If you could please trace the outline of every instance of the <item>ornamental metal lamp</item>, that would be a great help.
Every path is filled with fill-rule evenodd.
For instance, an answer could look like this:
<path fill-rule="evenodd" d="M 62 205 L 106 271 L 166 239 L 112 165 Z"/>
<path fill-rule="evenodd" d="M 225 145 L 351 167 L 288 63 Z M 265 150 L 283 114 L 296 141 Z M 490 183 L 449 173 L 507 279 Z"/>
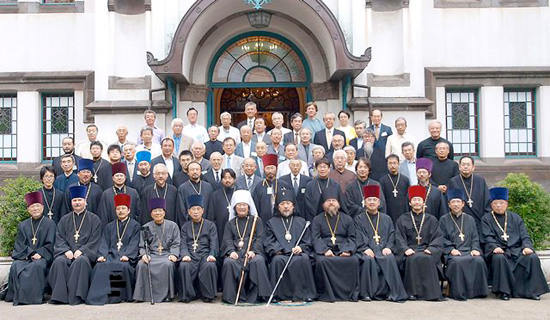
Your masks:
<path fill-rule="evenodd" d="M 268 4 L 273 0 L 244 0 L 245 4 L 247 4 L 251 5 L 257 10 L 261 9 L 263 4 Z"/>
<path fill-rule="evenodd" d="M 265 28 L 269 26 L 272 14 L 268 12 L 262 10 L 258 10 L 256 11 L 248 12 L 247 15 L 249 23 L 252 27 L 259 29 L 261 28 Z"/>

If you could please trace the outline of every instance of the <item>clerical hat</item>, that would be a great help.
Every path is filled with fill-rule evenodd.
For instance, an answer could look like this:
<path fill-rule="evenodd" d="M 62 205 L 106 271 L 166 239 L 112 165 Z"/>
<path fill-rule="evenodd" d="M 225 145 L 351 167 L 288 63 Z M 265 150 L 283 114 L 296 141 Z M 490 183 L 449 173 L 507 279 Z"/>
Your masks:
<path fill-rule="evenodd" d="M 166 204 L 165 199 L 161 198 L 153 198 L 149 200 L 148 205 L 149 212 L 150 212 L 155 209 L 160 208 L 166 210 Z"/>
<path fill-rule="evenodd" d="M 380 187 L 377 185 L 366 185 L 368 186 L 364 186 L 362 190 L 363 192 L 363 196 L 366 200 L 366 198 L 375 197 L 379 199 L 380 197 Z"/>
<path fill-rule="evenodd" d="M 78 167 L 77 165 L 78 172 L 79 172 L 83 170 L 88 170 L 93 173 L 94 171 L 94 163 L 92 160 L 88 159 L 80 159 L 78 162 Z"/>
<path fill-rule="evenodd" d="M 286 201 L 290 201 L 295 204 L 295 195 L 293 190 L 283 187 L 277 192 L 276 197 L 275 207 L 277 207 L 281 202 Z"/>
<path fill-rule="evenodd" d="M 446 193 L 447 199 L 447 201 L 450 201 L 454 199 L 459 199 L 465 201 L 465 194 L 463 190 L 461 189 L 448 189 Z"/>
<path fill-rule="evenodd" d="M 43 198 L 42 193 L 37 191 L 38 192 L 32 192 L 28 193 L 25 195 L 25 199 L 27 204 L 27 207 L 31 206 L 33 204 L 38 203 L 43 204 Z"/>
<path fill-rule="evenodd" d="M 508 188 L 502 187 L 495 187 L 490 189 L 490 195 L 491 201 L 498 200 L 504 200 L 508 201 L 509 199 L 509 192 Z"/>
<path fill-rule="evenodd" d="M 130 195 L 126 194 L 118 194 L 114 196 L 114 201 L 115 207 L 117 207 L 123 205 L 129 208 L 131 207 L 131 199 Z"/>
<path fill-rule="evenodd" d="M 262 161 L 264 166 L 264 168 L 270 165 L 276 166 L 277 168 L 278 163 L 278 159 L 277 155 L 271 154 L 267 154 L 262 157 Z"/>
<path fill-rule="evenodd" d="M 416 160 L 416 170 L 423 169 L 427 170 L 430 174 L 432 172 L 433 164 L 432 160 L 431 160 L 427 158 L 420 158 Z"/>
<path fill-rule="evenodd" d="M 126 163 L 120 162 L 112 165 L 112 176 L 113 176 L 118 173 L 123 173 L 125 176 L 127 172 L 127 167 Z"/>
<path fill-rule="evenodd" d="M 187 204 L 188 208 L 193 208 L 191 207 L 198 206 L 204 208 L 204 198 L 202 195 L 196 194 L 195 195 L 191 195 L 187 197 Z"/>
<path fill-rule="evenodd" d="M 328 186 L 322 193 L 322 201 L 324 202 L 329 199 L 335 199 L 340 202 L 339 192 L 338 188 Z"/>
<path fill-rule="evenodd" d="M 417 197 L 421 197 L 424 201 L 426 197 L 426 188 L 422 186 L 418 185 L 414 185 L 416 186 L 410 186 L 408 190 L 409 200 L 409 202 L 412 198 Z"/>
<path fill-rule="evenodd" d="M 141 151 L 137 152 L 136 157 L 136 159 L 138 164 L 143 161 L 145 161 L 149 163 L 151 162 L 151 154 L 149 151 L 143 150 L 145 151 Z"/>
<path fill-rule="evenodd" d="M 85 186 L 77 185 L 69 188 L 70 196 L 70 198 L 71 200 L 77 198 L 86 198 L 87 191 L 87 187 Z"/>

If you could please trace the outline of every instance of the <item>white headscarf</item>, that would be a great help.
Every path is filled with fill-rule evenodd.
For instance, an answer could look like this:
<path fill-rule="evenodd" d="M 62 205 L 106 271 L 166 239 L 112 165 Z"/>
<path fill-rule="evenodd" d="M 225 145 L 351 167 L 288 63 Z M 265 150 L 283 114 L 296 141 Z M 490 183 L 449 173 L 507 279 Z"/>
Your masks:
<path fill-rule="evenodd" d="M 238 190 L 233 193 L 231 200 L 231 204 L 229 212 L 229 221 L 236 217 L 235 206 L 239 203 L 244 203 L 248 204 L 249 208 L 249 215 L 254 216 L 258 215 L 257 212 L 255 205 L 250 192 L 247 190 Z"/>

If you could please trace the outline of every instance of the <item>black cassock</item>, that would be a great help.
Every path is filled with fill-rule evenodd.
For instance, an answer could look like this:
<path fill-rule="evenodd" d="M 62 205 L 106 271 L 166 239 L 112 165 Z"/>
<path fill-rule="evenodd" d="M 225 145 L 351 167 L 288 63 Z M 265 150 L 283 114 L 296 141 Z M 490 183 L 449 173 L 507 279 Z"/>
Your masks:
<path fill-rule="evenodd" d="M 397 260 L 404 275 L 403 282 L 408 295 L 423 300 L 443 300 L 440 287 L 439 279 L 441 259 L 443 244 L 443 238 L 439 227 L 439 223 L 435 217 L 429 214 L 417 214 L 413 213 L 417 228 L 420 228 L 422 216 L 426 217 L 419 236 L 414 228 L 409 211 L 399 217 L 396 223 L 396 246 Z M 405 256 L 405 251 L 410 248 L 416 252 L 410 256 Z M 424 253 L 425 248 L 429 250 L 431 254 Z M 418 243 L 417 236 L 421 237 L 420 243 Z"/>
<path fill-rule="evenodd" d="M 401 174 L 396 175 L 386 174 L 380 180 L 380 184 L 382 188 L 382 192 L 386 200 L 386 214 L 390 216 L 395 224 L 401 215 L 409 210 L 408 191 L 410 184 L 408 177 Z M 393 191 L 394 189 L 393 185 L 396 185 L 396 195 Z"/>
<path fill-rule="evenodd" d="M 322 207 L 321 195 L 325 189 L 330 188 L 337 190 L 340 204 L 341 210 L 345 212 L 344 196 L 341 192 L 340 186 L 333 180 L 328 178 L 326 179 L 315 178 L 308 183 L 306 187 L 305 204 L 306 213 L 305 214 L 305 219 L 308 221 L 312 221 L 320 213 L 324 211 Z"/>
<path fill-rule="evenodd" d="M 181 185 L 177 190 L 177 222 L 180 229 L 189 219 L 188 211 L 187 198 L 191 195 L 202 195 L 204 198 L 204 216 L 208 215 L 209 209 L 209 199 L 214 190 L 210 184 L 206 181 L 200 180 L 199 183 L 195 183 L 190 180 Z"/>
<path fill-rule="evenodd" d="M 103 192 L 102 197 L 100 201 L 99 208 L 97 214 L 100 218 L 104 227 L 109 223 L 117 219 L 116 212 L 116 208 L 114 202 L 114 198 L 115 194 L 119 194 L 123 193 L 127 194 L 131 197 L 130 216 L 133 219 L 137 221 L 142 213 L 141 210 L 141 204 L 139 195 L 136 190 L 130 187 L 125 186 L 120 189 L 113 186 Z"/>
<path fill-rule="evenodd" d="M 186 172 L 180 171 L 179 171 L 175 173 L 173 178 L 172 180 L 172 184 L 177 188 L 187 181 L 189 181 L 189 176 Z"/>
<path fill-rule="evenodd" d="M 13 302 L 13 305 L 24 304 L 40 304 L 43 300 L 43 296 L 47 283 L 47 278 L 48 268 L 52 262 L 53 258 L 56 224 L 47 217 L 43 217 L 35 221 L 31 218 L 23 221 L 19 224 L 12 254 L 13 262 L 11 266 L 8 281 L 8 289 L 5 300 L 8 302 Z M 42 257 L 38 260 L 32 260 L 31 257 L 37 253 Z M 33 242 L 33 227 L 36 234 L 35 244 Z"/>
<path fill-rule="evenodd" d="M 324 213 L 319 214 L 313 219 L 312 226 L 312 236 L 316 262 L 315 277 L 319 296 L 319 300 L 324 301 L 331 302 L 339 300 L 348 301 L 357 301 L 359 293 L 359 261 L 356 255 L 356 242 L 355 244 L 356 230 L 353 219 L 346 214 L 340 211 L 335 217 L 328 217 L 331 227 L 335 234 L 336 239 L 334 245 L 331 240 L 332 235 L 327 222 L 327 218 L 328 214 Z M 336 255 L 332 257 L 323 256 L 329 249 Z M 340 257 L 339 255 L 344 252 L 348 252 L 352 255 L 349 257 Z"/>
<path fill-rule="evenodd" d="M 443 259 L 446 264 L 445 276 L 449 282 L 450 286 L 449 296 L 455 299 L 463 300 L 478 297 L 484 297 L 488 295 L 487 272 L 487 268 L 482 255 L 474 257 L 470 254 L 472 250 L 476 250 L 482 253 L 480 245 L 479 238 L 474 218 L 464 213 L 458 218 L 449 213 L 441 217 L 439 223 L 443 238 Z M 453 249 L 460 251 L 461 255 L 457 256 L 450 255 Z M 461 240 L 459 228 L 457 227 L 461 227 L 463 236 Z"/>
<path fill-rule="evenodd" d="M 141 203 L 139 221 L 141 225 L 144 225 L 152 220 L 148 207 L 149 200 L 155 198 L 164 198 L 166 203 L 166 210 L 165 219 L 172 221 L 177 223 L 177 189 L 172 185 L 167 183 L 162 187 L 160 187 L 155 183 L 145 188 L 140 196 Z"/>
<path fill-rule="evenodd" d="M 426 189 L 427 193 L 425 203 L 425 212 L 431 214 L 439 220 L 442 216 L 448 213 L 448 207 L 446 202 L 445 197 L 437 187 L 431 183 Z"/>
<path fill-rule="evenodd" d="M 132 187 L 133 188 L 137 191 L 140 196 L 146 187 L 156 184 L 152 174 L 151 173 L 145 177 L 138 174 L 136 175 L 131 183 L 132 184 L 127 184 L 127 185 Z M 147 211 L 145 208 L 143 211 Z"/>
<path fill-rule="evenodd" d="M 457 163 L 451 159 L 447 159 L 443 161 L 437 160 L 433 160 L 433 164 L 431 180 L 433 181 L 436 186 L 443 185 L 447 186 L 452 178 L 460 174 L 459 168 Z"/>
<path fill-rule="evenodd" d="M 113 186 L 112 173 L 112 166 L 109 161 L 100 158 L 99 161 L 94 162 L 94 168 L 95 172 L 93 178 L 92 176 L 92 181 L 100 187 L 102 191 L 104 191 Z M 96 178 L 97 176 L 97 182 Z"/>
<path fill-rule="evenodd" d="M 225 227 L 221 250 L 221 257 L 223 257 L 222 277 L 223 287 L 222 301 L 229 303 L 235 303 L 242 268 L 253 224 L 254 216 L 249 216 L 246 218 L 234 218 L 228 221 Z M 243 282 L 239 301 L 244 301 L 250 303 L 255 303 L 262 299 L 267 301 L 272 291 L 272 287 L 269 281 L 266 261 L 263 255 L 264 254 L 262 241 L 264 225 L 260 217 L 258 217 L 252 243 L 251 250 L 256 254 L 254 258 L 248 260 L 248 264 L 245 269 L 245 279 Z M 236 226 L 237 222 L 245 245 L 240 250 L 238 245 L 241 240 Z M 236 252 L 240 258 L 235 260 L 229 257 L 232 252 Z M 248 224 L 245 229 L 245 226 L 248 218 Z"/>
<path fill-rule="evenodd" d="M 394 224 L 389 216 L 381 213 L 374 215 L 368 215 L 365 210 L 355 218 L 356 232 L 357 254 L 360 260 L 360 298 L 368 297 L 377 300 L 405 301 L 408 297 L 403 285 L 396 258 L 394 254 L 396 252 L 395 243 L 395 233 Z M 363 252 L 370 249 L 374 252 L 375 257 L 371 258 Z M 375 232 L 372 226 L 378 226 L 378 244 L 375 239 Z M 386 248 L 390 249 L 393 253 L 388 255 L 383 255 L 382 250 Z"/>
<path fill-rule="evenodd" d="M 64 205 L 63 216 L 68 213 L 72 212 L 72 207 L 70 193 L 69 188 L 73 186 L 82 185 L 86 186 L 90 190 L 87 190 L 87 194 L 86 201 L 87 205 L 86 210 L 93 212 L 97 212 L 99 208 L 99 205 L 103 191 L 101 189 L 97 184 L 93 183 L 88 183 L 88 185 L 85 185 L 79 182 L 75 184 L 70 185 L 65 192 L 64 197 Z"/>
<path fill-rule="evenodd" d="M 180 252 L 180 257 L 190 256 L 191 261 L 186 262 L 180 261 L 178 271 L 178 277 L 176 281 L 178 290 L 178 297 L 180 301 L 188 302 L 200 296 L 203 299 L 214 300 L 217 290 L 217 281 L 218 277 L 217 262 L 207 262 L 208 256 L 217 257 L 219 248 L 218 234 L 214 223 L 205 218 L 201 229 L 201 223 L 196 223 L 191 220 L 185 223 L 181 229 Z M 194 246 L 195 242 L 193 237 L 197 238 L 196 246 Z"/>
<path fill-rule="evenodd" d="M 464 190 L 466 196 L 470 194 L 472 206 L 471 208 L 467 201 L 464 207 L 463 211 L 474 218 L 476 222 L 477 231 L 480 236 L 480 242 L 481 240 L 481 233 L 482 229 L 481 220 L 485 214 L 491 211 L 490 194 L 486 181 L 480 176 L 476 174 L 472 174 L 469 178 L 463 178 L 464 184 L 461 182 L 461 174 L 452 178 L 449 184 L 449 188 Z M 467 189 L 465 191 L 464 185 Z"/>
<path fill-rule="evenodd" d="M 133 297 L 134 286 L 135 282 L 135 266 L 138 261 L 140 233 L 141 226 L 135 219 L 128 218 L 124 221 L 116 220 L 109 223 L 104 227 L 101 241 L 98 253 L 98 257 L 104 256 L 107 261 L 103 262 L 97 262 L 94 268 L 91 279 L 91 283 L 86 303 L 93 305 L 102 305 L 106 303 L 118 303 L 122 301 L 131 301 Z M 128 257 L 130 261 L 126 262 L 119 261 L 122 256 Z M 122 235 L 119 249 L 119 234 Z M 118 234 L 117 231 L 117 223 L 118 225 Z"/>
<path fill-rule="evenodd" d="M 56 188 L 47 189 L 44 187 L 38 190 L 41 191 L 44 199 L 43 201 L 44 207 L 42 215 L 47 218 L 52 219 L 56 224 L 65 213 L 64 193 Z"/>
<path fill-rule="evenodd" d="M 297 242 L 306 224 L 306 220 L 298 216 L 294 216 L 287 218 L 283 218 L 278 214 L 266 223 L 265 249 L 270 261 L 269 266 L 269 270 L 271 285 L 274 287 L 280 276 L 290 256 L 293 247 L 299 245 L 303 252 L 298 255 L 294 255 L 274 295 L 281 300 L 289 300 L 296 301 L 316 298 L 316 289 L 311 260 L 312 256 L 311 232 L 311 228 L 306 229 L 303 237 L 298 245 Z M 289 242 L 285 237 L 287 228 L 291 237 Z"/>
<path fill-rule="evenodd" d="M 269 180 L 265 179 L 257 186 L 252 195 L 254 202 L 260 218 L 267 224 L 267 221 L 273 217 L 274 209 L 275 211 L 274 205 L 276 198 L 277 193 L 281 190 L 285 189 L 290 190 L 293 192 L 293 188 L 285 182 L 280 179 L 276 179 L 272 181 L 267 181 Z"/>
<path fill-rule="evenodd" d="M 49 283 L 52 289 L 51 303 L 68 303 L 72 305 L 79 304 L 86 300 L 92 271 L 92 266 L 95 262 L 97 258 L 97 252 L 100 244 L 102 231 L 101 220 L 93 213 L 89 211 L 85 211 L 78 215 L 73 211 L 62 217 L 57 226 L 56 237 L 54 251 L 55 260 L 53 261 L 48 278 Z M 69 260 L 64 253 L 71 250 L 73 253 L 78 250 L 82 251 L 82 255 L 75 259 Z M 75 240 L 75 226 L 80 229 L 78 241 Z"/>
<path fill-rule="evenodd" d="M 345 202 L 346 212 L 353 218 L 354 218 L 365 210 L 363 204 L 364 197 L 363 196 L 363 187 L 370 185 L 375 185 L 380 186 L 380 183 L 374 180 L 368 178 L 364 181 L 357 179 L 349 183 L 346 188 L 345 198 Z M 380 193 L 380 202 L 379 211 L 382 213 L 386 213 L 386 203 L 385 198 L 383 193 Z"/>
<path fill-rule="evenodd" d="M 549 292 L 549 289 L 542 271 L 539 258 L 535 252 L 529 255 L 523 255 L 522 251 L 525 247 L 534 250 L 534 248 L 522 218 L 517 214 L 507 210 L 508 220 L 506 232 L 508 236 L 507 242 L 503 238 L 503 233 L 497 225 L 491 213 L 486 214 L 482 219 L 482 241 L 485 247 L 485 256 L 487 263 L 491 270 L 492 292 L 509 294 L 513 297 L 518 297 L 531 298 Z M 494 214 L 503 229 L 505 224 L 505 215 Z M 505 254 L 494 254 L 493 250 L 498 247 L 502 248 Z"/>
<path fill-rule="evenodd" d="M 223 187 L 215 191 L 214 191 L 210 197 L 209 212 L 205 216 L 205 218 L 211 221 L 215 224 L 217 230 L 218 238 L 218 247 L 220 249 L 223 237 L 223 233 L 229 217 L 229 209 L 232 196 L 234 191 L 234 187 L 229 188 Z"/>

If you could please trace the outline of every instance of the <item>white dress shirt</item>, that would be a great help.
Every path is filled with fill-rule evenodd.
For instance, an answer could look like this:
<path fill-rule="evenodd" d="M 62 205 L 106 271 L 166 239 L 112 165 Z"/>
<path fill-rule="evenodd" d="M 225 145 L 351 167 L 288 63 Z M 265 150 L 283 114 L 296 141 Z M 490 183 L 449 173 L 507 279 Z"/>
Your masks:
<path fill-rule="evenodd" d="M 236 142 L 236 144 L 241 143 L 240 132 L 236 127 L 230 126 L 228 130 L 226 130 L 223 126 L 219 126 L 219 132 L 220 132 L 217 138 L 218 140 L 222 142 L 228 137 L 229 137 L 233 138 Z"/>
<path fill-rule="evenodd" d="M 416 149 L 416 140 L 412 135 L 405 132 L 402 136 L 397 133 L 394 133 L 387 138 L 386 148 L 385 153 L 386 157 L 391 154 L 395 154 L 399 156 L 400 161 L 403 161 L 405 159 L 402 153 L 402 144 L 407 141 L 412 143 Z"/>
<path fill-rule="evenodd" d="M 248 144 L 244 142 L 241 143 L 243 150 L 243 154 L 244 158 L 246 158 L 250 157 L 251 149 L 251 143 L 250 140 Z"/>
<path fill-rule="evenodd" d="M 187 124 L 187 125 L 183 127 L 182 134 L 191 137 L 196 141 L 207 142 L 209 139 L 208 133 L 206 129 L 202 126 L 197 124 Z"/>
<path fill-rule="evenodd" d="M 170 177 L 173 177 L 174 173 L 174 168 L 173 159 L 172 157 L 166 158 L 165 158 L 163 154 L 163 159 L 168 170 Z"/>

